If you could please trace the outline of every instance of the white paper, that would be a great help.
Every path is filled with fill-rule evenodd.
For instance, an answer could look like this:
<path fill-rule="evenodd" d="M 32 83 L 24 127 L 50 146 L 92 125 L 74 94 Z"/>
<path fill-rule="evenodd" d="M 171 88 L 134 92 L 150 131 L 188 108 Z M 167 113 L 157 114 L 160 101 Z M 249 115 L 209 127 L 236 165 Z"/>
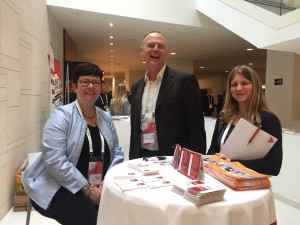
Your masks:
<path fill-rule="evenodd" d="M 260 129 L 250 144 L 248 144 L 250 139 L 256 131 L 257 127 L 245 120 L 245 119 L 241 118 L 226 141 L 221 149 L 220 153 L 225 154 L 229 159 L 243 160 L 262 159 L 269 151 L 276 142 L 277 138 Z"/>

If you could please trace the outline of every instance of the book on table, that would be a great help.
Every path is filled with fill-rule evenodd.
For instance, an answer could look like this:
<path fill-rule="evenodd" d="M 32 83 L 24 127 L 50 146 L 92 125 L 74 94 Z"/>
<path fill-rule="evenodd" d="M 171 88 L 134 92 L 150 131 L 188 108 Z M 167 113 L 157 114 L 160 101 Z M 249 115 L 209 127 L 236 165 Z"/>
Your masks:
<path fill-rule="evenodd" d="M 190 150 L 185 148 L 181 148 L 180 153 L 180 158 L 178 168 L 177 167 L 178 172 L 179 172 L 184 175 L 191 179 L 204 180 L 204 176 L 203 161 L 202 156 L 201 154 Z"/>
<path fill-rule="evenodd" d="M 224 194 L 226 191 L 226 189 L 222 187 L 218 187 L 213 185 L 203 183 L 193 187 L 189 187 L 184 193 L 183 197 L 198 206 L 201 205 L 213 202 L 220 201 L 224 199 Z"/>
<path fill-rule="evenodd" d="M 271 188 L 271 183 L 268 175 L 262 174 L 248 168 L 244 166 L 244 165 L 237 161 L 232 162 L 222 159 L 216 155 L 210 155 L 205 162 L 205 172 L 209 174 L 225 184 L 230 187 L 237 190 L 247 190 L 267 188 Z"/>
<path fill-rule="evenodd" d="M 181 150 L 182 150 L 181 146 L 177 144 L 175 147 L 173 157 L 172 162 L 171 164 L 174 169 L 178 169 L 181 156 Z"/>
<path fill-rule="evenodd" d="M 177 182 L 173 184 L 171 191 L 172 191 L 178 194 L 183 196 L 185 191 L 189 190 L 188 189 L 188 188 L 198 186 L 202 184 L 203 184 L 203 182 L 199 180 L 190 180 L 192 181 L 177 183 Z"/>

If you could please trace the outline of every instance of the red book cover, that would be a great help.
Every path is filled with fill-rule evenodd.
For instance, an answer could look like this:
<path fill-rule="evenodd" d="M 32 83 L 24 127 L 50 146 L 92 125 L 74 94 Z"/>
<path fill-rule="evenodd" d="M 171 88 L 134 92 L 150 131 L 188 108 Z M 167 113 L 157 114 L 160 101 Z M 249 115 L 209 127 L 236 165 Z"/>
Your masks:
<path fill-rule="evenodd" d="M 181 151 L 181 156 L 178 168 L 178 171 L 184 175 L 187 176 L 190 162 L 191 151 L 187 149 L 184 149 L 184 147 Z"/>
<path fill-rule="evenodd" d="M 194 180 L 202 180 L 204 178 L 203 173 L 203 167 L 202 163 L 201 154 L 194 152 L 191 151 L 190 161 L 188 170 L 187 177 L 188 177 Z"/>
<path fill-rule="evenodd" d="M 176 145 L 174 152 L 172 163 L 172 167 L 175 169 L 177 169 L 178 168 L 181 155 L 181 150 L 182 150 L 180 145 Z"/>

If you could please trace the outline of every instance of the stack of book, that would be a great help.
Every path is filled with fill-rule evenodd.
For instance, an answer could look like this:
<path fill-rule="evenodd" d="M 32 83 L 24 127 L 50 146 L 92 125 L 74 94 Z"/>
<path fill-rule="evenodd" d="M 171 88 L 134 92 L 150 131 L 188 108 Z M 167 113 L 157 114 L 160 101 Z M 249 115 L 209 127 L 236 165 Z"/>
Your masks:
<path fill-rule="evenodd" d="M 242 164 L 236 161 L 232 162 L 224 160 L 219 157 L 215 155 L 212 155 L 205 159 L 205 172 L 209 174 L 230 187 L 236 190 L 249 190 L 267 188 L 271 188 L 271 183 L 268 175 L 262 174 L 250 169 L 246 167 Z"/>
<path fill-rule="evenodd" d="M 222 188 L 211 185 L 206 184 L 202 184 L 200 185 L 196 185 L 198 186 L 188 188 L 186 192 L 185 190 L 183 197 L 193 203 L 198 206 L 201 205 L 213 202 L 220 201 L 224 199 L 224 194 L 226 190 L 225 188 Z"/>
<path fill-rule="evenodd" d="M 203 182 L 198 180 L 191 180 L 193 181 L 189 181 L 184 183 L 179 183 L 173 184 L 173 186 L 171 190 L 176 193 L 183 196 L 184 194 L 188 189 L 188 188 L 193 187 L 200 186 L 198 185 L 203 184 Z"/>
<path fill-rule="evenodd" d="M 154 165 L 149 165 L 151 166 L 139 167 L 136 169 L 138 173 L 139 172 L 142 175 L 147 176 L 151 175 L 155 175 L 159 174 L 160 169 L 159 167 Z"/>
<path fill-rule="evenodd" d="M 159 164 L 158 166 L 155 162 L 145 161 L 136 161 L 138 162 L 133 161 L 128 163 L 128 167 L 133 169 L 137 171 L 139 174 L 144 175 L 154 175 L 159 174 L 160 169 Z"/>
<path fill-rule="evenodd" d="M 152 163 L 148 161 L 129 161 L 128 163 L 128 167 L 136 170 L 138 168 L 143 167 L 150 166 Z"/>
<path fill-rule="evenodd" d="M 187 200 L 193 203 L 198 206 L 201 205 L 217 201 L 220 201 L 224 199 L 224 194 L 226 190 L 225 188 L 221 188 L 216 186 L 206 184 L 201 181 L 197 180 L 193 180 L 188 182 L 180 184 L 174 184 L 171 190 L 176 193 L 182 196 Z"/>
<path fill-rule="evenodd" d="M 122 178 L 120 179 L 116 179 L 114 180 L 116 185 L 118 185 L 120 189 L 124 192 L 125 191 L 135 190 L 138 189 L 147 188 L 146 183 L 141 180 L 142 179 L 136 178 Z"/>
<path fill-rule="evenodd" d="M 118 185 L 120 189 L 124 192 L 125 191 L 135 190 L 140 189 L 147 188 L 147 187 L 152 189 L 161 187 L 170 186 L 172 185 L 172 183 L 164 177 L 160 175 L 154 175 L 152 176 L 138 176 L 134 178 L 125 178 L 118 179 L 118 178 L 114 180 L 116 185 Z"/>

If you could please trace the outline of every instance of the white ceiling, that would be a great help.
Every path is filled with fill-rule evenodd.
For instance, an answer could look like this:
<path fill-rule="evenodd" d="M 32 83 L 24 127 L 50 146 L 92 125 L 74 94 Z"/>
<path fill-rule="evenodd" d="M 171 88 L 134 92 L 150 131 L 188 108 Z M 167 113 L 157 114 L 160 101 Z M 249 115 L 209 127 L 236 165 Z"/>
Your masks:
<path fill-rule="evenodd" d="M 204 76 L 212 74 L 225 74 L 224 70 L 230 70 L 236 65 L 252 63 L 255 69 L 265 69 L 266 65 L 266 50 L 257 48 L 230 31 L 224 28 L 199 12 L 199 17 L 203 25 L 201 28 L 132 18 L 85 11 L 67 8 L 52 6 L 47 7 L 54 16 L 59 24 L 69 33 L 75 43 L 77 44 L 79 55 L 78 61 L 89 61 L 98 64 L 105 74 L 124 75 L 125 71 L 134 70 L 144 70 L 145 66 L 142 63 L 139 51 L 140 42 L 143 36 L 150 31 L 156 30 L 163 32 L 168 41 L 169 52 L 176 52 L 176 55 L 169 55 L 168 59 L 173 62 L 185 61 L 194 62 L 194 73 L 199 76 Z M 253 48 L 254 51 L 247 52 L 245 48 Z M 113 42 L 109 38 L 110 34 L 114 36 Z M 114 24 L 113 28 L 108 27 L 110 22 Z M 108 45 L 111 41 L 115 44 L 112 46 Z M 109 51 L 113 49 L 113 54 Z M 204 65 L 204 69 L 199 68 Z"/>

